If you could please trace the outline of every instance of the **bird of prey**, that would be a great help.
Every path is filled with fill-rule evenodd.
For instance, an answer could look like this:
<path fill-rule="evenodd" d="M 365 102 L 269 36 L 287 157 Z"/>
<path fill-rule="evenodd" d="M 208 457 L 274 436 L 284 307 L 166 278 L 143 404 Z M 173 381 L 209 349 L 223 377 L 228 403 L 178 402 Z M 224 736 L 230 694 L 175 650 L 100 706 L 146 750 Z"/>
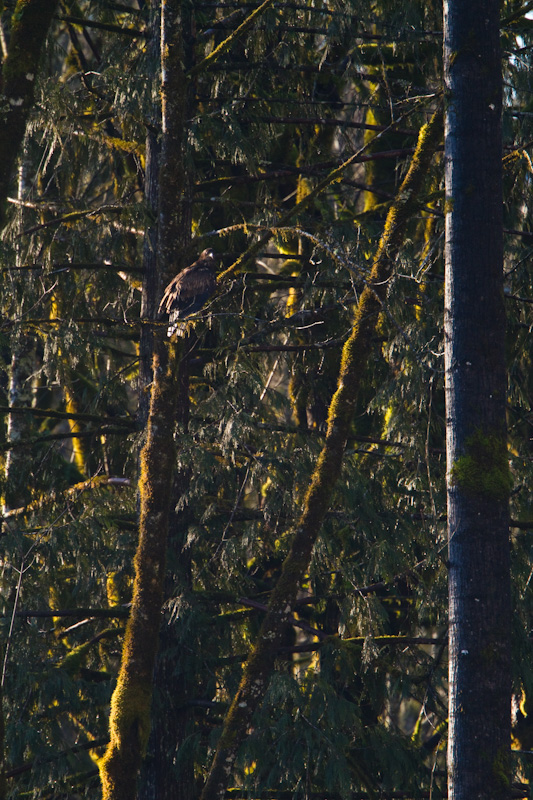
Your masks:
<path fill-rule="evenodd" d="M 167 333 L 169 337 L 175 334 L 181 337 L 186 335 L 187 326 L 182 321 L 199 311 L 214 291 L 216 286 L 216 278 L 215 271 L 216 263 L 213 250 L 205 249 L 193 264 L 179 272 L 168 285 L 165 290 L 159 307 L 158 314 L 160 318 L 168 317 L 169 325 Z"/>

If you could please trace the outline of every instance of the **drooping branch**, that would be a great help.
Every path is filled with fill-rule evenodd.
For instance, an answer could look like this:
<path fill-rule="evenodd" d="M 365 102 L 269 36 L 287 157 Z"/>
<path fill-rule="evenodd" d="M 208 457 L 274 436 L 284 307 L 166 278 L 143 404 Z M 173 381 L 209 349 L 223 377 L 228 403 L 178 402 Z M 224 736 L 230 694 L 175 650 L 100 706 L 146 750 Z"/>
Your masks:
<path fill-rule="evenodd" d="M 368 283 L 361 295 L 354 317 L 352 332 L 344 346 L 337 388 L 330 405 L 326 440 L 313 472 L 300 519 L 294 534 L 290 551 L 284 563 L 280 577 L 271 595 L 268 611 L 263 621 L 257 641 L 244 668 L 240 685 L 227 714 L 212 765 L 201 796 L 201 800 L 221 800 L 225 797 L 237 752 L 251 723 L 253 714 L 264 696 L 277 650 L 287 623 L 290 618 L 299 587 L 309 565 L 313 548 L 330 503 L 334 488 L 340 474 L 362 375 L 371 347 L 371 341 L 397 256 L 403 241 L 407 224 L 416 206 L 416 199 L 421 189 L 441 132 L 441 112 L 440 108 L 420 131 L 417 147 L 407 174 L 399 190 L 396 201 L 390 208 Z"/>
<path fill-rule="evenodd" d="M 355 153 L 332 170 L 307 194 L 279 219 L 276 228 L 286 226 L 292 219 L 308 207 L 310 203 L 328 187 L 340 180 L 348 167 L 365 159 L 364 152 L 368 146 L 368 142 Z M 218 281 L 221 282 L 231 275 L 241 270 L 261 249 L 274 236 L 274 232 L 272 228 L 258 237 L 257 241 L 250 246 L 231 266 L 218 276 Z M 392 213 L 393 220 L 397 214 L 397 202 L 390 208 L 388 219 Z M 381 137 L 386 131 L 395 129 L 395 125 L 391 125 L 389 128 L 377 134 L 373 141 Z M 412 164 L 416 163 L 419 147 L 417 146 L 412 159 Z"/>

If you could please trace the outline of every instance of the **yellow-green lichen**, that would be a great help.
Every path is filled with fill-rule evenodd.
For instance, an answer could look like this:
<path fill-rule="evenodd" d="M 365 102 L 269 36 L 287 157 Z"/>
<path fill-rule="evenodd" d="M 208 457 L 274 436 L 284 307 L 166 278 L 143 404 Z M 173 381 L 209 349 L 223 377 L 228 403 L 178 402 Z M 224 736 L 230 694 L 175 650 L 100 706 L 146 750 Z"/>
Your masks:
<path fill-rule="evenodd" d="M 451 469 L 451 476 L 452 484 L 469 494 L 484 496 L 503 501 L 509 494 L 512 484 L 507 454 L 507 448 L 505 439 L 497 435 L 484 433 L 479 429 L 466 440 L 465 453 L 456 460 Z"/>
<path fill-rule="evenodd" d="M 504 747 L 499 749 L 493 762 L 493 772 L 495 780 L 502 786 L 510 788 L 511 784 L 510 773 L 510 753 L 508 747 Z"/>

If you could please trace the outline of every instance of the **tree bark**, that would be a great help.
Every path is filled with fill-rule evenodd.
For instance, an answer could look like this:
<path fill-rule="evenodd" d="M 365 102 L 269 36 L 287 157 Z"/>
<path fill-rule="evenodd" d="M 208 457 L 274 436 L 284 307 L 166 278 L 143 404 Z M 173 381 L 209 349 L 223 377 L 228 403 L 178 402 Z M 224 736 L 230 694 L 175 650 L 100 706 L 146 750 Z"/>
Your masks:
<path fill-rule="evenodd" d="M 161 333 L 155 337 L 154 372 L 146 443 L 142 451 L 139 484 L 140 508 L 139 541 L 135 558 L 135 573 L 131 611 L 126 630 L 121 666 L 111 703 L 110 724 L 110 742 L 100 767 L 104 800 L 132 800 L 136 795 L 137 780 L 149 735 L 153 671 L 157 647 L 162 605 L 171 482 L 175 458 L 173 428 L 169 423 L 175 416 L 174 359 L 169 357 L 168 346 Z"/>
<path fill-rule="evenodd" d="M 12 17 L 8 53 L 3 65 L 0 82 L 0 151 L 2 155 L 0 162 L 0 230 L 5 224 L 5 206 L 13 173 L 15 162 L 24 138 L 28 116 L 34 101 L 34 90 L 41 53 L 51 23 L 58 5 L 57 0 L 18 0 Z"/>
<path fill-rule="evenodd" d="M 396 201 L 390 208 L 368 283 L 361 295 L 355 315 L 351 334 L 344 346 L 337 388 L 330 405 L 326 440 L 314 470 L 290 551 L 284 563 L 280 577 L 272 592 L 268 610 L 261 627 L 257 641 L 245 665 L 240 685 L 226 716 L 216 752 L 200 800 L 224 800 L 236 756 L 256 709 L 264 696 L 277 651 L 290 618 L 299 587 L 309 565 L 313 549 L 340 473 L 361 379 L 371 348 L 371 341 L 387 290 L 388 282 L 405 233 L 407 223 L 413 212 L 441 130 L 440 109 L 421 130 L 417 147 L 409 170 L 400 188 Z"/>
<path fill-rule="evenodd" d="M 110 723 L 110 742 L 100 768 L 104 800 L 132 800 L 137 794 L 138 777 L 150 735 L 153 675 L 157 651 L 164 593 L 165 562 L 175 461 L 174 428 L 178 390 L 177 377 L 183 343 L 173 345 L 166 339 L 166 326 L 158 326 L 153 333 L 153 371 L 147 429 L 147 441 L 141 453 L 139 488 L 140 515 L 138 548 L 136 553 L 133 601 L 125 637 L 120 671 L 111 704 Z M 175 273 L 190 235 L 190 194 L 184 164 L 185 124 L 187 101 L 187 82 L 184 74 L 181 0 L 163 0 L 161 7 L 161 69 L 162 129 L 158 197 L 157 266 L 152 275 L 154 286 L 146 287 L 143 310 L 152 315 L 162 280 Z"/>
<path fill-rule="evenodd" d="M 450 648 L 449 653 L 449 796 L 451 800 L 510 798 L 510 630 L 511 624 L 509 526 L 509 496 L 510 484 L 506 438 L 505 316 L 503 298 L 502 155 L 501 124 L 502 87 L 498 0 L 445 1 L 445 78 L 448 97 L 445 144 L 446 182 L 446 263 L 445 334 L 448 495 Z"/>

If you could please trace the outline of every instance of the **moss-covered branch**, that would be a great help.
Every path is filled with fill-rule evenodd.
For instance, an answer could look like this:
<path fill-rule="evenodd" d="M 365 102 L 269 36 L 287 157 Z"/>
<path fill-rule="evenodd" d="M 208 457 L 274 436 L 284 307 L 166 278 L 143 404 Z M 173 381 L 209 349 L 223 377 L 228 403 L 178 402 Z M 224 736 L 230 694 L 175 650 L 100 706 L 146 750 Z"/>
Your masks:
<path fill-rule="evenodd" d="M 298 215 L 327 188 L 331 185 L 340 181 L 348 167 L 372 157 L 364 157 L 363 152 L 369 145 L 365 144 L 362 148 L 329 172 L 316 186 L 305 195 L 288 211 L 280 218 L 275 228 L 270 228 L 259 236 L 257 240 L 248 247 L 246 251 L 239 256 L 234 263 L 218 276 L 217 281 L 222 282 L 232 274 L 240 272 L 245 265 L 251 261 L 274 235 L 275 230 L 287 225 Z M 378 139 L 386 132 L 396 127 L 392 124 L 376 135 L 372 141 Z M 412 164 L 415 163 L 419 149 L 418 147 L 413 156 Z M 396 202 L 391 209 L 392 212 L 397 204 Z M 395 151 L 396 156 L 401 151 Z"/>
<path fill-rule="evenodd" d="M 264 0 L 264 2 L 248 16 L 239 27 L 235 30 L 222 42 L 204 59 L 193 67 L 189 73 L 189 77 L 193 77 L 210 66 L 222 55 L 230 49 L 234 42 L 238 40 L 254 23 L 259 16 L 269 7 L 273 5 L 274 0 Z"/>
<path fill-rule="evenodd" d="M 257 641 L 244 668 L 240 685 L 224 721 L 223 729 L 209 774 L 200 800 L 222 800 L 225 796 L 237 752 L 251 722 L 253 713 L 263 698 L 277 649 L 280 645 L 284 628 L 290 618 L 299 587 L 309 565 L 313 548 L 331 500 L 333 490 L 340 474 L 344 452 L 349 435 L 360 383 L 371 346 L 371 341 L 393 267 L 404 237 L 406 226 L 416 207 L 416 202 L 441 132 L 441 112 L 440 108 L 420 132 L 417 146 L 408 172 L 389 212 L 368 283 L 362 293 L 356 310 L 351 334 L 344 346 L 337 388 L 330 405 L 325 443 L 314 470 L 299 522 L 294 534 L 291 549 L 284 563 L 280 577 L 272 593 L 268 612 L 265 617 Z"/>
<path fill-rule="evenodd" d="M 0 228 L 4 226 L 5 215 L 5 205 L 16 159 L 25 134 L 27 119 L 34 100 L 34 90 L 41 53 L 48 31 L 58 5 L 57 0 L 18 0 L 12 17 L 8 54 L 2 68 L 0 83 L 0 151 L 2 155 L 0 159 Z"/>

